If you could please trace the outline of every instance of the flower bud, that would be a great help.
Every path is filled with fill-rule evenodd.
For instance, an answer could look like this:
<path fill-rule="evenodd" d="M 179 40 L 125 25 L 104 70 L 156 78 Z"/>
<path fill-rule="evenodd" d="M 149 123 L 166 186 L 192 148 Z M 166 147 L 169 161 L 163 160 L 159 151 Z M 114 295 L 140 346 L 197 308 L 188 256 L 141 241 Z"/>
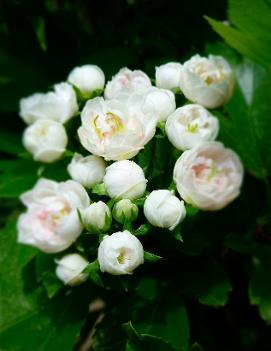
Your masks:
<path fill-rule="evenodd" d="M 196 55 L 184 63 L 182 67 L 180 81 L 180 87 L 185 97 L 193 102 L 200 104 L 207 108 L 215 108 L 223 105 L 232 95 L 234 88 L 234 83 L 235 81 L 232 69 L 228 63 L 223 57 L 210 55 L 208 58 Z"/>
<path fill-rule="evenodd" d="M 95 233 L 106 232 L 111 226 L 112 218 L 111 213 L 109 208 L 104 202 L 100 201 L 99 202 L 93 203 L 81 213 L 83 222 L 86 229 L 91 233 Z"/>
<path fill-rule="evenodd" d="M 68 140 L 66 132 L 64 127 L 60 123 L 50 120 L 41 119 L 35 122 L 30 126 L 25 129 L 23 136 L 23 143 L 26 149 L 34 156 L 34 160 L 43 162 L 48 163 L 53 162 L 60 158 L 64 152 L 66 148 Z"/>
<path fill-rule="evenodd" d="M 138 216 L 138 207 L 128 199 L 122 199 L 115 204 L 112 213 L 115 220 L 120 223 L 123 224 L 126 222 L 132 222 L 136 220 Z"/>
<path fill-rule="evenodd" d="M 200 105 L 196 104 L 190 104 L 179 108 L 172 114 L 168 118 L 166 124 L 166 132 L 168 137 L 170 141 L 177 149 L 181 150 L 185 150 L 190 149 L 203 143 L 207 141 L 213 141 L 216 137 L 218 133 L 219 129 L 219 124 L 218 119 L 209 113 L 210 112 Z"/>
<path fill-rule="evenodd" d="M 154 226 L 162 228 L 167 228 L 170 230 L 172 230 L 185 218 L 186 214 L 185 206 L 183 201 L 181 201 L 168 190 L 155 190 L 150 193 L 146 200 L 144 204 L 144 214 L 148 221 Z"/>
<path fill-rule="evenodd" d="M 222 143 L 216 142 L 209 142 L 184 152 L 177 161 L 174 168 L 174 180 L 176 183 L 179 194 L 185 201 L 203 210 L 217 210 L 223 208 L 239 195 L 243 177 L 243 167 L 238 156 L 231 150 L 224 147 Z"/>
<path fill-rule="evenodd" d="M 85 157 L 77 153 L 75 153 L 72 160 L 67 168 L 68 172 L 72 178 L 87 188 L 93 187 L 96 184 L 102 182 L 105 174 L 105 163 L 103 158 L 96 156 L 92 155 Z"/>
<path fill-rule="evenodd" d="M 31 124 L 38 120 L 44 119 L 48 119 L 56 121 L 62 123 L 64 123 L 74 116 L 78 111 L 78 107 L 75 93 L 71 85 L 67 83 L 59 83 L 54 86 L 54 91 L 46 93 L 37 93 L 25 98 L 20 100 L 20 115 L 27 124 Z"/>
<path fill-rule="evenodd" d="M 179 88 L 180 81 L 181 69 L 182 65 L 180 63 L 174 62 L 169 62 L 169 63 L 156 67 L 156 72 L 155 76 L 156 82 L 156 86 L 160 88 L 172 90 L 173 89 Z"/>
<path fill-rule="evenodd" d="M 133 235 L 128 231 L 126 230 L 122 232 L 117 232 L 109 236 L 107 235 L 104 237 L 98 249 L 98 259 L 101 271 L 109 273 L 115 275 L 132 274 L 133 272 L 139 265 L 144 263 L 144 252 L 143 247 L 140 241 Z"/>
<path fill-rule="evenodd" d="M 106 168 L 106 173 L 104 178 L 104 182 L 106 189 L 108 193 L 111 198 L 126 199 L 134 200 L 142 196 L 146 189 L 146 185 L 147 181 L 144 176 L 142 168 L 132 161 L 127 160 L 123 160 L 114 163 Z"/>
<path fill-rule="evenodd" d="M 154 110 L 157 117 L 157 121 L 160 122 L 166 121 L 168 116 L 174 111 L 176 107 L 175 96 L 170 90 L 161 89 L 157 88 L 151 88 L 146 92 L 145 103 L 145 108 L 148 106 L 153 107 Z"/>
<path fill-rule="evenodd" d="M 84 259 L 81 255 L 77 254 L 68 254 L 63 257 L 59 260 L 56 261 L 57 265 L 56 272 L 57 277 L 62 281 L 65 285 L 74 286 L 81 284 L 87 280 L 88 276 L 87 274 L 81 272 L 88 266 L 88 261 Z"/>
<path fill-rule="evenodd" d="M 68 77 L 68 81 L 74 85 L 80 90 L 82 94 L 87 96 L 96 90 L 102 90 L 104 87 L 105 81 L 105 77 L 103 72 L 98 66 L 94 65 L 84 65 L 79 67 L 75 67 L 70 73 Z"/>

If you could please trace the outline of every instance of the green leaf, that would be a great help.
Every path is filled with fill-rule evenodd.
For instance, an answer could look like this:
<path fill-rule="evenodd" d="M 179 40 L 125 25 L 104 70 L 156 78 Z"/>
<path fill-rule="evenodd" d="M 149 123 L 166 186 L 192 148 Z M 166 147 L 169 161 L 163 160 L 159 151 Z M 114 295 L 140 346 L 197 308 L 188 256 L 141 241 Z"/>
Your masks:
<path fill-rule="evenodd" d="M 177 274 L 178 280 L 182 281 L 182 288 L 183 292 L 189 296 L 194 296 L 201 303 L 205 305 L 217 307 L 220 306 L 224 306 L 227 302 L 228 298 L 228 294 L 232 291 L 232 287 L 229 279 L 226 273 L 223 269 L 221 265 L 215 260 L 211 258 L 204 258 L 197 261 L 193 261 L 186 263 L 186 271 L 181 271 Z"/>
<path fill-rule="evenodd" d="M 21 142 L 21 135 L 20 135 L 6 131 L 7 130 L 3 131 L 4 130 L 0 131 L 0 150 L 9 154 L 18 155 L 23 152 L 24 152 L 24 149 Z"/>
<path fill-rule="evenodd" d="M 35 267 L 33 264 L 33 259 L 38 252 L 34 249 L 16 243 L 16 218 L 12 218 L 0 232 L 0 246 L 1 250 L 0 263 L 0 284 L 1 288 L 0 301 L 0 341 L 1 349 L 22 351 L 31 350 L 66 350 L 71 349 L 81 328 L 87 314 L 90 295 L 86 288 L 79 290 L 67 296 L 62 296 L 58 299 L 48 300 L 42 289 L 38 287 L 35 277 Z"/>
<path fill-rule="evenodd" d="M 38 308 L 25 315 L 21 319 L 17 318 L 15 322 L 0 333 L 0 343 L 2 348 L 9 350 L 27 351 L 28 350 L 52 351 L 63 350 L 71 350 L 76 341 L 88 313 L 88 305 L 89 301 L 86 296 L 87 291 L 81 289 L 67 296 L 63 296 L 57 299 L 50 300 L 45 303 L 39 305 Z"/>
<path fill-rule="evenodd" d="M 46 290 L 47 294 L 49 298 L 53 298 L 59 290 L 63 287 L 63 283 L 58 279 L 55 273 L 56 267 L 55 261 L 53 256 L 47 254 L 39 253 L 36 258 L 36 268 L 37 280 L 42 282 L 43 285 Z"/>
<path fill-rule="evenodd" d="M 104 183 L 99 183 L 101 184 L 95 184 L 97 185 L 93 186 L 91 190 L 92 190 L 92 193 L 103 196 L 105 195 L 108 196 L 108 194 L 105 187 Z"/>
<path fill-rule="evenodd" d="M 104 285 L 99 273 L 100 273 L 100 268 L 98 260 L 96 260 L 88 264 L 88 266 L 84 269 L 84 273 L 86 273 L 88 274 L 90 279 L 96 284 L 103 287 Z"/>
<path fill-rule="evenodd" d="M 172 293 L 170 299 L 168 299 L 168 295 L 169 291 L 162 291 L 158 297 L 154 301 L 154 302 L 144 306 L 143 309 L 138 312 L 139 320 L 134 322 L 134 326 L 137 331 L 142 337 L 153 338 L 157 341 L 157 337 L 160 342 L 166 344 L 168 349 L 172 349 L 178 351 L 187 351 L 189 343 L 189 324 L 185 307 L 179 297 L 176 299 Z"/>
<path fill-rule="evenodd" d="M 264 39 L 260 40 L 258 38 L 242 32 L 218 21 L 212 19 L 208 17 L 205 17 L 214 30 L 231 46 L 242 54 L 264 66 L 270 69 L 271 67 L 271 53 L 269 49 L 270 47 L 270 42 Z"/>
<path fill-rule="evenodd" d="M 151 229 L 152 228 L 150 224 L 149 223 L 145 223 L 143 224 L 142 224 L 135 230 L 134 235 L 139 236 L 143 236 L 147 234 L 148 234 L 148 233 Z"/>
<path fill-rule="evenodd" d="M 249 291 L 250 304 L 259 306 L 259 311 L 262 318 L 266 321 L 270 323 L 271 321 L 271 283 L 270 279 L 271 273 L 271 262 L 270 257 L 263 257 L 259 258 L 254 257 L 252 261 L 253 266 L 253 270 L 248 293 Z"/>
<path fill-rule="evenodd" d="M 23 192 L 29 190 L 33 186 L 37 179 L 38 164 L 37 164 L 31 160 L 0 160 L 0 198 L 16 198 Z"/>
<path fill-rule="evenodd" d="M 142 279 L 141 279 L 137 286 L 135 290 L 138 296 L 142 297 L 147 300 L 152 301 L 155 299 L 158 293 L 158 283 L 157 279 L 153 278 L 144 278 Z"/>
<path fill-rule="evenodd" d="M 45 27 L 45 19 L 41 17 L 36 17 L 38 18 L 34 18 L 33 23 L 34 30 L 38 41 L 41 49 L 44 51 L 47 51 L 47 45 Z"/>
<path fill-rule="evenodd" d="M 161 256 L 155 255 L 155 254 L 144 251 L 144 261 L 151 262 L 156 262 L 162 258 Z"/>
<path fill-rule="evenodd" d="M 17 239 L 16 224 L 17 217 L 13 217 L 0 232 L 0 247 L 1 251 L 0 262 L 0 284 L 1 288 L 0 301 L 0 331 L 21 318 L 27 313 L 31 312 L 32 308 L 36 306 L 36 295 L 35 290 L 32 294 L 26 295 L 25 292 L 25 285 L 22 268 L 33 259 L 37 252 L 37 251 L 26 246 L 17 244 L 16 239 Z M 30 287 L 32 284 L 31 280 L 33 276 L 28 276 L 26 281 Z"/>
<path fill-rule="evenodd" d="M 229 0 L 229 6 L 228 14 L 231 22 L 241 30 L 246 33 L 252 36 L 259 38 L 259 40 L 263 38 L 267 40 L 271 40 L 271 9 L 266 0 L 256 0 L 258 1 L 250 0 Z"/>
<path fill-rule="evenodd" d="M 225 107 L 228 117 L 220 115 L 220 122 L 221 128 L 220 135 L 225 144 L 235 150 L 241 158 L 247 170 L 254 175 L 262 179 L 266 179 L 271 173 L 271 149 L 270 126 L 271 120 L 269 99 L 271 95 L 271 87 L 270 83 L 271 77 L 271 72 L 247 60 L 244 60 L 236 69 L 236 73 L 238 84 L 236 91 L 233 97 Z"/>

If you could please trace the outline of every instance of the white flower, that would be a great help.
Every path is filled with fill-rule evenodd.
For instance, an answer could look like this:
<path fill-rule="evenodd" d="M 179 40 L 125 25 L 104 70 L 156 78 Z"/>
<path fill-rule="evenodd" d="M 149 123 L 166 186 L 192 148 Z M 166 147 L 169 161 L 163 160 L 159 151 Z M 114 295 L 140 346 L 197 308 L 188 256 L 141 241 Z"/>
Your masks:
<path fill-rule="evenodd" d="M 128 221 L 128 222 L 132 222 L 136 220 L 138 216 L 138 209 L 137 205 L 131 202 L 131 200 L 127 199 L 122 199 L 115 204 L 112 212 L 114 219 L 118 222 L 123 224 Z"/>
<path fill-rule="evenodd" d="M 217 210 L 223 208 L 239 195 L 243 177 L 243 167 L 238 156 L 231 150 L 225 148 L 220 142 L 210 142 L 184 152 L 175 164 L 174 173 L 174 179 L 176 183 L 178 192 L 185 201 L 203 210 Z"/>
<path fill-rule="evenodd" d="M 169 63 L 156 67 L 155 79 L 156 81 L 156 86 L 160 88 L 173 90 L 171 89 L 174 89 L 179 88 L 181 71 L 182 66 L 180 63 L 174 62 L 169 62 Z"/>
<path fill-rule="evenodd" d="M 98 66 L 94 65 L 84 65 L 79 67 L 75 67 L 70 73 L 68 77 L 68 81 L 77 87 L 84 95 L 88 95 L 92 93 L 93 91 L 98 90 L 102 90 L 104 87 L 105 81 L 105 77 L 103 72 Z"/>
<path fill-rule="evenodd" d="M 132 274 L 133 272 L 139 265 L 144 263 L 144 251 L 142 245 L 138 239 L 127 230 L 122 232 L 117 232 L 109 236 L 106 235 L 103 239 L 98 249 L 98 259 L 101 271 L 109 273 L 115 275 Z"/>
<path fill-rule="evenodd" d="M 60 158 L 65 150 L 68 142 L 68 138 L 65 129 L 62 124 L 51 120 L 41 119 L 43 120 L 38 120 L 31 125 L 25 129 L 23 136 L 23 144 L 28 151 L 34 156 L 34 160 L 48 163 L 53 162 Z"/>
<path fill-rule="evenodd" d="M 90 201 L 87 193 L 83 187 L 77 182 L 70 180 L 60 183 L 50 180 L 44 179 L 40 179 L 36 184 L 33 189 L 21 195 L 21 200 L 27 208 L 27 212 L 21 215 L 18 222 L 18 242 L 34 246 L 47 253 L 54 253 L 62 251 L 69 247 L 75 241 L 82 231 L 82 228 L 77 211 L 88 207 Z"/>
<path fill-rule="evenodd" d="M 48 119 L 58 121 L 56 122 L 64 123 L 72 117 L 78 112 L 78 107 L 75 93 L 71 85 L 67 83 L 59 83 L 54 86 L 54 92 L 42 93 L 37 93 L 25 98 L 20 100 L 20 115 L 27 124 L 31 124 L 36 121 L 42 119 Z"/>
<path fill-rule="evenodd" d="M 151 88 L 146 92 L 144 104 L 149 106 L 149 108 L 154 108 L 155 113 L 158 122 L 162 122 L 167 120 L 167 118 L 176 108 L 175 95 L 169 90 L 162 89 L 156 88 Z"/>
<path fill-rule="evenodd" d="M 110 99 L 115 98 L 124 90 L 127 88 L 137 89 L 143 87 L 149 87 L 151 86 L 151 82 L 149 78 L 143 71 L 137 70 L 131 71 L 130 69 L 126 68 L 122 68 L 106 85 L 104 95 L 106 99 Z"/>
<path fill-rule="evenodd" d="M 155 117 L 151 118 L 147 118 L 146 114 L 141 109 L 139 104 L 130 105 L 129 108 L 124 102 L 115 100 L 105 100 L 101 97 L 97 97 L 87 102 L 81 114 L 82 124 L 78 131 L 79 137 L 82 144 L 87 150 L 96 155 L 102 156 L 107 160 L 116 160 L 127 159 L 135 156 L 154 135 L 156 122 Z"/>
<path fill-rule="evenodd" d="M 92 155 L 85 157 L 77 153 L 75 153 L 70 163 L 67 168 L 68 172 L 73 179 L 83 185 L 84 187 L 89 188 L 93 186 L 98 183 L 102 182 L 105 174 L 105 169 L 106 165 L 102 157 Z"/>
<path fill-rule="evenodd" d="M 146 200 L 144 204 L 144 214 L 147 219 L 153 226 L 163 228 L 167 228 L 170 230 L 172 230 L 185 218 L 186 214 L 185 206 L 183 201 L 181 201 L 168 190 L 155 190 L 150 193 Z"/>
<path fill-rule="evenodd" d="M 215 108 L 224 104 L 232 95 L 234 88 L 234 83 L 235 81 L 233 72 L 229 64 L 223 57 L 210 55 L 208 58 L 196 55 L 183 64 L 181 72 L 180 87 L 185 97 L 193 102 L 198 103 L 208 108 Z"/>
<path fill-rule="evenodd" d="M 217 136 L 219 129 L 219 124 L 218 119 L 209 113 L 210 112 L 200 105 L 194 104 L 190 104 L 179 108 L 172 114 L 168 118 L 166 124 L 166 132 L 168 137 L 170 141 L 177 149 L 181 150 L 185 150 L 190 149 L 203 143 L 207 141 L 213 141 Z"/>
<path fill-rule="evenodd" d="M 56 261 L 57 264 L 56 273 L 57 276 L 65 285 L 74 286 L 84 283 L 87 280 L 88 276 L 86 273 L 82 273 L 82 272 L 88 265 L 88 261 L 80 255 L 75 253 L 76 254 L 68 254 L 63 257 L 59 260 Z"/>
<path fill-rule="evenodd" d="M 132 200 L 141 197 L 144 193 L 146 189 L 146 185 L 147 181 L 145 178 L 142 168 L 132 161 L 127 160 L 123 160 L 114 163 L 106 168 L 106 174 L 104 178 L 104 184 L 106 189 L 108 193 L 111 198 L 124 198 Z"/>
<path fill-rule="evenodd" d="M 104 202 L 100 201 L 99 202 L 93 203 L 91 205 L 81 212 L 82 218 L 84 225 L 86 228 L 90 233 L 94 233 L 105 232 L 110 228 L 112 220 L 111 213 L 109 208 Z"/>

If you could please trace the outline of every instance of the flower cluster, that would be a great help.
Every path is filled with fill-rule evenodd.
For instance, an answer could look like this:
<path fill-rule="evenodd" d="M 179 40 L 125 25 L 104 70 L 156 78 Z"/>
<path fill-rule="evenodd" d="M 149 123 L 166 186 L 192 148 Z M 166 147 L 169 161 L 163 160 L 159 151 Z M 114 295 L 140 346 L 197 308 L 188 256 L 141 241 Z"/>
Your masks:
<path fill-rule="evenodd" d="M 70 249 L 63 257 L 56 259 L 56 276 L 66 284 L 73 286 L 84 282 L 87 278 L 88 257 L 76 252 L 76 242 L 81 234 L 98 236 L 100 241 L 96 251 L 100 271 L 116 275 L 130 274 L 144 262 L 144 250 L 134 227 L 146 224 L 174 232 L 186 217 L 186 203 L 199 209 L 211 211 L 222 209 L 238 196 L 243 178 L 243 169 L 240 159 L 234 152 L 215 140 L 219 132 L 219 120 L 208 110 L 222 106 L 232 95 L 234 87 L 234 75 L 228 63 L 221 57 L 214 56 L 204 57 L 196 55 L 183 64 L 171 62 L 156 68 L 155 78 L 156 86 L 152 85 L 150 78 L 142 71 L 123 68 L 105 84 L 104 72 L 96 65 L 86 65 L 73 69 L 65 82 L 55 85 L 52 92 L 34 94 L 20 101 L 20 115 L 28 125 L 24 132 L 23 139 L 24 146 L 33 156 L 34 160 L 46 163 L 54 162 L 64 156 L 68 143 L 67 125 L 72 118 L 78 121 L 77 135 L 68 135 L 72 139 L 79 139 L 82 154 L 72 149 L 73 156 L 67 167 L 67 173 L 72 179 L 61 182 L 40 178 L 33 189 L 21 195 L 21 200 L 28 210 L 18 219 L 18 242 L 34 246 L 47 253 L 57 253 Z M 176 193 L 172 188 L 148 189 L 148 179 L 134 157 L 155 137 L 157 125 L 179 155 L 173 170 L 168 169 L 176 186 Z M 175 94 L 181 94 L 188 100 L 182 106 L 176 107 Z M 93 202 L 92 194 L 100 194 L 100 200 Z"/>

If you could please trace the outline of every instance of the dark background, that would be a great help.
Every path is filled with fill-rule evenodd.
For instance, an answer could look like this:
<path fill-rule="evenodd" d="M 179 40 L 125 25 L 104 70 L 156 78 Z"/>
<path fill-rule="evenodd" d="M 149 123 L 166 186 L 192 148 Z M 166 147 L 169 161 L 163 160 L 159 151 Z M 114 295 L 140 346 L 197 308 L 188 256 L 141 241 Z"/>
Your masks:
<path fill-rule="evenodd" d="M 154 66 L 169 61 L 182 61 L 194 53 L 202 51 L 206 42 L 219 39 L 204 19 L 205 14 L 217 19 L 226 20 L 226 0 L 218 0 L 163 1 L 139 0 L 79 1 L 35 0 L 13 0 L 5 1 L 1 0 L 0 5 L 0 102 L 1 124 L 14 129 L 14 122 L 20 129 L 22 125 L 17 117 L 18 99 L 34 92 L 47 90 L 51 84 L 65 80 L 69 72 L 74 66 L 87 63 L 97 64 L 103 69 L 108 79 L 122 67 L 137 68 L 145 70 L 150 76 L 154 78 Z"/>

